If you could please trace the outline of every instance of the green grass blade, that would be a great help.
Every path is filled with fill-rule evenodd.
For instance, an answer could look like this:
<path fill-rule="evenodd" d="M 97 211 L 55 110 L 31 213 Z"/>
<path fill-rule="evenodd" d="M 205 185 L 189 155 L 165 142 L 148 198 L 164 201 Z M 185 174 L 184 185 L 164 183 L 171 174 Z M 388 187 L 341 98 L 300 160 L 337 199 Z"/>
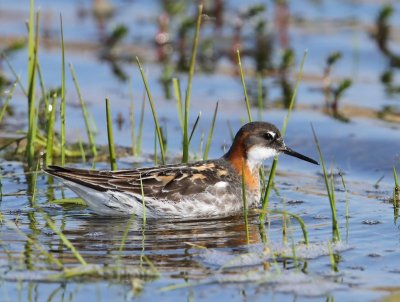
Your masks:
<path fill-rule="evenodd" d="M 66 124 L 65 126 L 66 118 L 66 106 L 65 101 L 66 103 L 65 96 L 65 53 L 64 40 L 63 27 L 62 16 L 60 12 L 60 18 L 61 40 L 61 46 L 62 54 L 61 59 L 62 63 L 61 80 L 61 108 L 60 112 L 61 118 L 61 166 L 65 166 L 65 155 L 66 135 Z"/>
<path fill-rule="evenodd" d="M 157 166 L 158 164 L 157 146 L 157 132 L 155 128 L 154 139 L 154 165 Z"/>
<path fill-rule="evenodd" d="M 247 92 L 245 80 L 241 62 L 240 53 L 239 49 L 237 49 L 237 55 L 238 63 L 241 79 L 244 92 L 246 106 L 248 117 L 248 121 L 251 122 L 252 122 L 252 118 L 250 108 L 250 104 Z"/>
<path fill-rule="evenodd" d="M 199 145 L 198 149 L 198 153 L 199 155 L 203 153 L 203 152 L 202 149 L 203 151 L 204 136 L 204 134 L 205 136 L 204 131 L 202 131 L 200 137 Z M 196 157 L 197 159 L 197 156 Z"/>
<path fill-rule="evenodd" d="M 114 142 L 112 126 L 112 121 L 110 111 L 109 101 L 107 97 L 105 100 L 106 106 L 106 118 L 107 124 L 108 142 L 109 150 L 110 162 L 111 170 L 116 170 L 117 168 L 115 153 L 115 149 Z"/>
<path fill-rule="evenodd" d="M 51 108 L 50 107 L 48 108 L 50 116 L 47 122 L 47 132 L 46 153 L 46 166 L 52 165 L 53 161 L 53 154 L 54 134 L 54 128 L 56 107 L 56 103 L 57 97 L 54 93 Z"/>
<path fill-rule="evenodd" d="M 229 136 L 232 143 L 233 142 L 235 135 L 231 124 L 229 120 L 228 119 L 227 124 L 229 132 Z"/>
<path fill-rule="evenodd" d="M 334 196 L 332 192 L 332 186 L 329 182 L 328 174 L 326 168 L 324 160 L 322 153 L 316 133 L 312 124 L 311 125 L 312 131 L 319 155 L 323 172 L 326 189 L 330 204 L 332 216 L 332 231 L 333 239 L 334 241 L 338 240 L 340 241 L 341 240 L 340 233 L 337 220 L 336 211 L 336 206 Z"/>
<path fill-rule="evenodd" d="M 37 161 L 36 168 L 34 172 L 33 171 L 32 186 L 32 190 L 31 203 L 32 207 L 36 207 L 36 203 L 37 187 L 37 177 L 39 169 L 40 163 L 40 161 Z"/>
<path fill-rule="evenodd" d="M 3 187 L 2 180 L 2 176 L 0 173 L 0 203 L 2 202 L 3 198 Z M 2 218 L 2 214 L 0 211 L 0 223 L 3 223 Z"/>
<path fill-rule="evenodd" d="M 133 100 L 131 100 L 130 109 L 130 116 L 131 134 L 131 148 L 132 156 L 138 155 L 136 153 L 136 140 L 135 125 L 134 108 L 134 104 Z"/>
<path fill-rule="evenodd" d="M 192 48 L 192 55 L 189 70 L 188 79 L 185 98 L 184 115 L 183 139 L 183 151 L 182 162 L 184 163 L 188 162 L 189 158 L 189 150 L 190 146 L 189 141 L 189 129 L 188 131 L 189 123 L 190 101 L 191 96 L 192 82 L 193 77 L 195 68 L 195 64 L 197 52 L 199 37 L 200 28 L 203 8 L 203 5 L 199 5 L 194 38 Z"/>
<path fill-rule="evenodd" d="M 347 219 L 349 216 L 349 205 L 348 192 L 343 175 L 343 173 L 341 172 L 339 172 L 339 176 L 340 176 L 345 193 L 346 207 L 346 213 L 345 215 Z"/>
<path fill-rule="evenodd" d="M 45 85 L 43 76 L 40 63 L 38 61 L 37 63 L 37 71 L 39 78 L 40 85 L 42 94 L 42 97 L 44 101 L 45 113 L 45 120 L 47 123 L 48 117 L 48 111 L 49 101 L 47 91 Z"/>
<path fill-rule="evenodd" d="M 76 248 L 75 247 L 70 241 L 62 232 L 53 222 L 46 214 L 42 212 L 42 216 L 51 230 L 57 234 L 65 245 L 69 248 L 76 259 L 83 265 L 87 265 L 87 263 Z"/>
<path fill-rule="evenodd" d="M 141 154 L 141 149 L 143 133 L 144 119 L 145 108 L 146 100 L 146 96 L 144 92 L 143 95 L 141 110 L 138 133 L 137 138 L 136 150 L 136 154 L 139 155 Z"/>
<path fill-rule="evenodd" d="M 184 125 L 184 121 L 182 104 L 181 91 L 180 82 L 178 78 L 173 78 L 172 80 L 175 96 L 176 100 L 176 104 L 178 113 L 179 120 L 182 132 L 183 134 Z M 189 142 L 190 144 L 190 140 L 189 138 Z"/>
<path fill-rule="evenodd" d="M 13 229 L 18 235 L 31 244 L 38 250 L 47 258 L 50 263 L 54 263 L 59 269 L 63 269 L 64 267 L 62 263 L 57 259 L 53 257 L 51 253 L 50 253 L 35 240 L 34 240 L 21 231 L 14 222 L 8 220 L 3 217 L 3 223 L 9 228 Z"/>
<path fill-rule="evenodd" d="M 158 118 L 157 115 L 152 97 L 148 85 L 147 80 L 145 75 L 141 64 L 138 57 L 136 57 L 136 60 L 143 80 L 147 94 L 151 108 L 155 125 L 156 130 L 162 158 L 162 163 L 165 164 L 165 160 L 164 145 L 161 130 L 159 126 Z"/>
<path fill-rule="evenodd" d="M 10 101 L 11 100 L 16 87 L 17 83 L 18 80 L 15 80 L 12 85 L 10 91 L 9 91 L 7 96 L 4 102 L 4 104 L 0 112 L 0 125 L 6 112 L 6 110 Z"/>
<path fill-rule="evenodd" d="M 19 75 L 16 72 L 8 58 L 4 52 L 2 52 L 1 55 L 2 57 L 6 62 L 13 75 L 17 80 L 17 82 L 21 90 L 26 97 L 28 97 L 28 93 L 23 84 L 21 80 Z"/>
<path fill-rule="evenodd" d="M 332 271 L 337 272 L 338 272 L 338 268 L 337 265 L 333 252 L 332 248 L 330 243 L 329 242 L 327 243 L 328 247 L 329 257 Z"/>
<path fill-rule="evenodd" d="M 331 195 L 332 200 L 336 201 L 335 192 L 334 175 L 333 169 L 331 167 L 330 176 L 330 187 L 331 185 L 330 189 Z M 334 209 L 336 213 L 336 203 L 334 203 L 335 208 Z"/>
<path fill-rule="evenodd" d="M 189 144 L 191 141 L 193 136 L 198 124 L 199 120 L 201 116 L 201 112 L 199 112 L 199 115 L 197 117 L 192 129 L 189 139 Z"/>
<path fill-rule="evenodd" d="M 86 163 L 86 156 L 85 151 L 83 147 L 83 144 L 81 135 L 79 133 L 78 137 L 78 141 L 79 147 L 81 153 L 82 163 Z"/>
<path fill-rule="evenodd" d="M 349 204 L 348 191 L 344 180 L 343 173 L 339 171 L 339 175 L 341 179 L 342 183 L 345 193 L 346 208 L 345 212 L 346 226 L 346 242 L 348 241 L 349 229 L 349 217 L 350 219 L 349 210 Z"/>
<path fill-rule="evenodd" d="M 143 226 L 147 225 L 146 224 L 146 211 L 145 198 L 143 184 L 142 180 L 142 176 L 140 174 L 140 178 L 141 194 L 142 201 L 143 213 Z"/>
<path fill-rule="evenodd" d="M 95 143 L 93 135 L 91 130 L 88 116 L 87 112 L 86 105 L 82 97 L 80 89 L 78 82 L 77 77 L 72 64 L 69 64 L 70 71 L 72 76 L 75 87 L 78 97 L 82 111 L 82 112 L 84 119 L 87 134 L 92 153 L 95 158 L 97 156 L 97 152 Z"/>
<path fill-rule="evenodd" d="M 262 115 L 264 103 L 263 105 L 263 86 L 262 77 L 261 73 L 258 73 L 257 76 L 257 98 L 258 116 L 258 120 L 262 121 Z"/>
<path fill-rule="evenodd" d="M 125 245 L 128 234 L 132 224 L 136 217 L 136 215 L 134 214 L 132 214 L 127 223 L 123 233 L 119 249 L 118 250 L 118 255 L 117 262 L 119 267 L 120 263 L 122 257 L 122 253 Z"/>
<path fill-rule="evenodd" d="M 28 85 L 29 89 L 32 89 L 32 83 L 31 83 L 34 77 L 36 67 L 35 56 L 35 52 L 36 46 L 35 47 L 34 25 L 35 19 L 34 17 L 35 13 L 34 4 L 34 0 L 31 0 L 30 3 L 29 19 L 28 28 L 28 81 Z M 29 97 L 29 91 L 28 93 L 28 99 Z M 29 110 L 31 109 L 29 106 Z"/>
<path fill-rule="evenodd" d="M 62 198 L 60 199 L 53 199 L 49 201 L 49 202 L 60 205 L 76 205 L 85 206 L 87 205 L 85 201 L 83 199 L 79 198 Z"/>
<path fill-rule="evenodd" d="M 29 21 L 29 36 L 28 47 L 29 51 L 28 74 L 28 125 L 27 148 L 26 147 L 28 163 L 29 167 L 33 167 L 33 163 L 34 159 L 35 151 L 36 125 L 35 108 L 35 98 L 36 76 L 36 71 L 38 48 L 39 28 L 40 12 L 37 12 L 36 17 L 36 27 L 34 20 L 34 2 L 35 1 L 31 0 L 30 16 Z"/>
<path fill-rule="evenodd" d="M 309 51 L 305 50 L 302 60 L 300 64 L 299 71 L 296 81 L 292 97 L 289 106 L 281 131 L 282 137 L 285 135 L 287 126 L 292 112 L 294 106 L 298 88 L 300 82 L 302 78 L 304 64 L 307 58 L 308 52 Z"/>
<path fill-rule="evenodd" d="M 129 92 L 131 102 L 130 105 L 130 110 L 129 108 L 130 115 L 131 135 L 131 148 L 132 156 L 138 155 L 136 153 L 136 132 L 135 127 L 134 104 L 133 84 L 131 78 L 130 80 L 129 86 L 130 88 L 130 94 Z"/>
<path fill-rule="evenodd" d="M 291 112 L 293 108 L 298 88 L 299 84 L 301 80 L 303 71 L 303 67 L 307 57 L 307 49 L 304 53 L 299 69 L 298 77 L 297 77 L 293 93 L 286 116 L 284 122 L 281 132 L 282 137 L 284 137 Z M 275 157 L 271 168 L 267 185 L 264 196 L 262 202 L 262 210 L 266 210 L 268 206 L 269 195 L 272 187 L 273 181 L 276 171 L 278 159 Z M 261 213 L 260 218 L 261 223 L 265 220 L 265 213 Z"/>
<path fill-rule="evenodd" d="M 215 124 L 216 119 L 218 110 L 218 105 L 219 103 L 217 101 L 216 105 L 212 121 L 208 136 L 204 152 L 203 159 L 203 160 L 207 160 L 212 138 Z"/>
<path fill-rule="evenodd" d="M 398 177 L 397 172 L 395 166 L 393 168 L 393 173 L 394 177 L 395 187 L 393 193 L 393 204 L 395 211 L 395 221 L 397 221 L 397 219 L 398 215 L 396 214 L 398 211 L 399 206 L 400 208 L 400 189 Z"/>
<path fill-rule="evenodd" d="M 276 210 L 256 210 L 256 212 L 267 214 L 269 213 L 271 214 L 275 214 L 288 215 L 296 220 L 299 224 L 302 230 L 304 241 L 307 246 L 309 245 L 309 241 L 308 234 L 305 222 L 304 221 L 301 217 L 293 213 L 288 212 L 284 211 Z"/>

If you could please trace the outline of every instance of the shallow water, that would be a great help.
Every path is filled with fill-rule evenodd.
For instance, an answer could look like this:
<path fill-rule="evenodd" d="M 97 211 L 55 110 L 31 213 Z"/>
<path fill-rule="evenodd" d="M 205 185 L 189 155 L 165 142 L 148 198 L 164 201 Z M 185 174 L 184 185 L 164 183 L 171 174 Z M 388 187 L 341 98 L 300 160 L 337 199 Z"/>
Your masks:
<path fill-rule="evenodd" d="M 355 83 L 345 94 L 341 106 L 353 106 L 378 112 L 387 104 L 398 108 L 398 95 L 388 96 L 378 80 L 387 63 L 367 34 L 381 5 L 371 1 L 342 1 L 334 4 L 328 1 L 295 1 L 289 5 L 293 20 L 289 28 L 290 43 L 296 52 L 296 64 L 300 61 L 304 48 L 309 51 L 295 109 L 290 120 L 285 142 L 294 149 L 315 158 L 317 154 L 310 126 L 311 121 L 317 132 L 327 164 L 344 172 L 348 195 L 343 190 L 340 178 L 335 179 L 338 217 L 343 242 L 331 245 L 331 213 L 320 168 L 285 156 L 280 157 L 275 191 L 271 194 L 270 209 L 285 209 L 302 217 L 307 226 L 310 247 L 304 248 L 302 233 L 296 221 L 292 220 L 284 243 L 281 215 L 271 215 L 262 230 L 256 214 L 251 214 L 249 227 L 250 241 L 247 245 L 244 220 L 242 216 L 192 221 L 147 220 L 146 224 L 139 220 L 99 218 L 80 206 L 62 207 L 49 202 L 54 199 L 76 196 L 41 173 L 38 178 L 36 202 L 32 202 L 32 175 L 25 172 L 23 162 L 0 160 L 2 190 L 1 211 L 4 218 L 58 259 L 68 268 L 79 268 L 79 263 L 70 250 L 48 226 L 41 211 L 50 216 L 87 262 L 97 268 L 99 273 L 74 278 L 54 277 L 59 273 L 30 241 L 5 224 L 0 225 L 0 276 L 2 301 L 83 301 L 93 296 L 98 300 L 179 300 L 288 301 L 333 301 L 374 301 L 399 295 L 400 251 L 398 215 L 389 201 L 393 191 L 393 165 L 399 172 L 400 125 L 361 114 L 350 115 L 351 123 L 343 123 L 323 113 L 323 95 L 315 90 L 322 86 L 322 72 L 326 56 L 337 49 L 343 51 L 343 59 L 334 67 L 333 78 L 351 77 Z M 80 51 L 70 45 L 76 43 L 98 45 L 99 29 L 91 15 L 79 20 L 76 12 L 81 8 L 90 9 L 90 2 L 66 2 L 61 5 L 45 0 L 36 3 L 52 16 L 49 22 L 56 43 L 58 38 L 58 13 L 62 8 L 67 48 L 67 62 L 73 62 L 85 99 L 98 129 L 96 141 L 99 145 L 107 144 L 103 97 L 110 96 L 113 117 L 122 112 L 125 122 L 119 131 L 115 125 L 115 142 L 129 148 L 131 141 L 129 119 L 129 85 L 116 79 L 107 63 L 98 60 L 98 52 L 91 50 Z M 201 132 L 207 134 L 216 100 L 220 106 L 209 157 L 219 157 L 231 140 L 227 120 L 235 131 L 246 117 L 240 80 L 234 73 L 231 63 L 225 57 L 217 62 L 217 69 L 213 74 L 195 73 L 192 95 L 192 120 L 202 111 L 199 129 L 193 139 L 192 157 L 198 157 Z M 137 45 L 159 113 L 168 132 L 168 152 L 171 161 L 180 155 L 181 137 L 174 101 L 166 100 L 159 82 L 162 68 L 156 61 L 152 40 L 157 29 L 156 21 L 160 8 L 159 4 L 125 1 L 113 1 L 118 11 L 105 28 L 110 31 L 117 21 L 129 24 L 130 33 L 126 42 L 139 41 Z M 28 17 L 28 6 L 6 0 L 0 3 L 0 38 L 25 35 L 24 19 Z M 67 134 L 69 141 L 75 142 L 85 126 L 69 74 L 67 85 Z M 47 87 L 57 87 L 60 77 L 60 50 L 55 46 L 40 48 L 40 60 Z M 265 78 L 264 83 L 269 88 L 268 109 L 262 112 L 262 118 L 280 126 L 286 113 L 271 101 L 281 94 L 274 80 Z M 6 120 L 4 134 L 21 127 L 21 118 L 26 112 L 26 100 L 18 89 L 12 101 L 17 115 Z M 152 158 L 154 133 L 151 111 L 146 107 L 143 147 L 145 159 Z M 124 68 L 132 78 L 137 120 L 143 91 L 140 75 L 135 65 L 125 63 Z M 12 64 L 25 83 L 26 53 L 22 50 L 11 57 Z M 153 164 L 128 156 L 117 161 L 120 168 Z M 227 3 L 226 15 L 231 16 L 244 7 L 238 0 Z M 390 23 L 398 26 L 400 7 L 397 3 Z M 337 262 L 337 273 L 331 269 L 329 253 L 331 249 Z M 244 44 L 251 45 L 250 28 L 246 26 Z M 131 221 L 123 250 L 119 251 L 124 232 Z M 229 37 L 232 31 L 228 21 L 221 33 Z M 243 57 L 243 66 L 252 66 L 253 62 L 249 57 Z M 89 168 L 91 164 L 67 163 L 69 165 Z M 98 169 L 108 169 L 108 163 L 97 163 Z M 350 217 L 345 219 L 347 197 Z M 181 86 L 185 88 L 185 76 L 181 74 Z M 152 263 L 159 273 L 155 274 L 148 262 Z M 271 16 L 273 6 L 268 2 L 270 9 L 266 15 Z M 271 250 L 279 254 L 278 258 L 271 257 Z M 394 41 L 393 48 L 398 51 L 399 44 Z M 113 270 L 120 263 L 124 269 Z"/>

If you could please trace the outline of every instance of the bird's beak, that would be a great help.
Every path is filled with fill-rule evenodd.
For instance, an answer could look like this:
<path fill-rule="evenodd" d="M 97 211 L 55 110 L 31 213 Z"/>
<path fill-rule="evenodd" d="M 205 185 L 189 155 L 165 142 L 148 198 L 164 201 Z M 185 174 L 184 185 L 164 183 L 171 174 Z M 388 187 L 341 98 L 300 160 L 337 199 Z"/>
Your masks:
<path fill-rule="evenodd" d="M 295 151 L 285 146 L 281 151 L 282 152 L 286 154 L 303 160 L 314 164 L 318 165 L 320 164 L 316 161 Z"/>

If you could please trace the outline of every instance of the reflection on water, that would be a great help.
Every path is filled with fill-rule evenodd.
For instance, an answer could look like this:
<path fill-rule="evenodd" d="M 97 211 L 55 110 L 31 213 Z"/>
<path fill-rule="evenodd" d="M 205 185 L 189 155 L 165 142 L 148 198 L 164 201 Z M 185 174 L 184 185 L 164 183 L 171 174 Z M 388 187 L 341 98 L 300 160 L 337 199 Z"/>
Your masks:
<path fill-rule="evenodd" d="M 0 278 L 9 292 L 13 292 L 18 286 L 18 280 L 23 280 L 20 296 L 27 297 L 36 291 L 40 301 L 67 293 L 85 300 L 97 284 L 114 285 L 107 293 L 101 290 L 102 297 L 118 292 L 139 294 L 142 299 L 149 299 L 145 289 L 155 290 L 153 294 L 163 296 L 157 291 L 163 287 L 177 283 L 185 287 L 192 283 L 205 282 L 218 292 L 228 295 L 227 288 L 238 295 L 244 287 L 263 292 L 269 291 L 283 293 L 282 300 L 289 301 L 292 292 L 301 295 L 310 294 L 320 296 L 332 291 L 339 292 L 357 280 L 360 284 L 379 285 L 379 280 L 384 280 L 385 286 L 395 281 L 388 270 L 391 260 L 399 251 L 399 247 L 392 239 L 398 229 L 393 223 L 393 212 L 388 204 L 375 202 L 393 192 L 384 185 L 380 185 L 380 190 L 366 196 L 364 183 L 348 182 L 351 218 L 345 225 L 345 192 L 337 190 L 339 221 L 341 231 L 347 233 L 345 247 L 333 254 L 336 272 L 325 275 L 330 269 L 328 241 L 331 237 L 330 210 L 324 195 L 324 186 L 320 176 L 304 176 L 289 173 L 278 177 L 276 185 L 281 194 L 288 198 L 285 206 L 288 211 L 299 214 L 306 223 L 310 239 L 310 250 L 298 244 L 302 241 L 301 231 L 295 221 L 287 221 L 284 240 L 281 216 L 271 217 L 264 229 L 260 229 L 258 215 L 249 216 L 249 244 L 247 243 L 245 222 L 242 215 L 218 219 L 176 221 L 161 219 L 148 219 L 145 225 L 140 219 L 98 217 L 77 206 L 59 207 L 48 202 L 55 197 L 72 197 L 73 193 L 58 186 L 48 186 L 46 176 L 39 175 L 37 197 L 34 201 L 30 196 L 33 191 L 30 173 L 24 174 L 20 165 L 8 164 L 3 166 L 4 196 L 1 205 L 4 218 L 17 226 L 24 236 L 4 224 L 0 226 Z M 95 278 L 81 278 L 86 281 L 79 286 L 79 279 L 52 281 L 56 284 L 45 286 L 57 272 L 37 246 L 41 246 L 62 262 L 65 267 L 76 268 L 80 264 L 71 251 L 54 231 L 49 228 L 40 211 L 34 210 L 35 205 L 44 210 L 55 222 L 58 227 L 89 264 L 95 264 L 105 270 L 115 268 L 117 264 L 122 264 L 124 269 L 134 271 L 142 268 L 150 268 L 147 258 L 161 274 L 158 278 L 125 273 L 123 278 L 115 274 L 101 275 Z M 201 287 L 189 288 L 169 294 L 174 297 L 183 291 L 186 295 L 202 293 Z M 269 208 L 282 209 L 284 200 L 273 195 Z M 363 270 L 373 271 L 377 268 L 382 269 L 382 273 L 371 281 Z M 282 251 L 292 252 L 294 243 L 299 259 L 283 256 Z M 276 263 L 268 254 L 270 250 L 280 251 L 281 257 Z M 361 222 L 374 219 L 382 223 L 374 225 L 367 225 Z M 31 193 L 20 195 L 14 193 L 22 188 Z M 121 253 L 120 247 L 127 229 L 127 236 Z M 371 249 L 380 257 L 370 257 Z M 265 246 L 262 241 L 263 235 L 268 242 Z M 379 245 L 371 247 L 371 240 Z M 365 232 L 370 233 L 366 239 Z"/>
<path fill-rule="evenodd" d="M 159 270 L 184 269 L 192 269 L 199 266 L 194 255 L 202 248 L 227 248 L 233 250 L 247 244 L 246 229 L 243 216 L 237 216 L 218 219 L 202 220 L 178 220 L 148 219 L 145 224 L 139 219 L 98 217 L 91 214 L 81 214 L 83 210 L 70 208 L 60 216 L 60 209 L 52 206 L 43 205 L 43 209 L 50 215 L 57 225 L 81 254 L 88 263 L 99 264 L 113 264 L 120 254 L 120 249 L 124 234 L 128 230 L 122 251 L 121 258 L 122 263 L 134 265 L 142 261 L 142 256 L 146 255 Z M 30 209 L 16 215 L 13 211 L 5 214 L 5 219 L 15 222 L 20 230 L 26 234 L 30 239 L 38 242 L 43 245 L 45 249 L 51 252 L 65 264 L 70 265 L 79 263 L 69 250 L 53 231 L 47 226 L 41 214 Z M 25 244 L 23 255 L 23 260 L 27 269 L 31 270 L 44 265 L 35 261 L 40 254 L 28 240 L 22 240 Z M 9 246 L 9 250 L 13 255 L 21 249 L 20 240 L 15 241 L 17 236 L 14 230 L 3 228 L 2 242 L 5 246 Z M 250 217 L 249 232 L 249 244 L 261 243 L 258 227 L 258 217 L 254 215 Z M 5 261 L 8 255 L 2 252 L 1 257 Z"/>

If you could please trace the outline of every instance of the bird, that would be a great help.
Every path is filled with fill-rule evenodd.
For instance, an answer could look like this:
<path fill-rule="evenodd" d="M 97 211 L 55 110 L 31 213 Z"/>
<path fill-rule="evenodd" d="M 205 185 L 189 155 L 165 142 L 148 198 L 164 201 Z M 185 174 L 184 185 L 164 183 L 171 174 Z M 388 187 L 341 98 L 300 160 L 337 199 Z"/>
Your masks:
<path fill-rule="evenodd" d="M 228 152 L 218 159 L 124 170 L 107 171 L 103 170 L 89 170 L 56 166 L 48 166 L 44 171 L 50 175 L 60 178 L 66 185 L 86 202 L 90 210 L 95 214 L 106 216 L 122 216 L 135 214 L 140 217 L 159 218 L 199 218 L 231 216 L 243 212 L 243 186 L 245 190 L 246 202 L 248 208 L 260 207 L 261 190 L 259 170 L 264 160 L 283 153 L 317 165 L 318 162 L 287 147 L 278 128 L 271 123 L 258 121 L 245 124 L 238 131 Z"/>

